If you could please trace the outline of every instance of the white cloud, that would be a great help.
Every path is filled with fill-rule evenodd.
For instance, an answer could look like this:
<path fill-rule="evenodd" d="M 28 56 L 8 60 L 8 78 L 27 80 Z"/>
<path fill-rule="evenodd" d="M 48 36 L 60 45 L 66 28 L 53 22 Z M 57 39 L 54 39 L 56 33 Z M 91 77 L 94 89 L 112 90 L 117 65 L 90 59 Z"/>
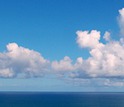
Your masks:
<path fill-rule="evenodd" d="M 28 77 L 36 77 L 41 76 L 48 70 L 49 66 L 49 61 L 43 58 L 40 53 L 36 52 L 37 51 L 30 50 L 26 48 L 19 46 L 15 43 L 11 43 L 7 45 L 7 52 L 3 53 L 0 53 L 0 77 L 16 77 L 20 75 L 22 75 Z"/>
<path fill-rule="evenodd" d="M 9 76 L 9 78 L 14 76 L 14 73 L 11 69 L 7 68 L 3 68 L 5 69 L 1 69 L 0 72 L 0 77 L 3 77 L 8 78 Z"/>
<path fill-rule="evenodd" d="M 88 47 L 93 47 L 91 48 L 90 48 L 89 52 L 91 56 L 87 59 L 83 61 L 81 68 L 79 72 L 80 73 L 79 77 L 85 77 L 87 75 L 89 77 L 101 78 L 102 77 L 109 78 L 111 77 L 116 78 L 124 76 L 124 68 L 123 64 L 124 62 L 124 48 L 120 41 L 109 41 L 108 43 L 104 44 L 99 42 L 100 39 L 99 37 L 96 42 L 96 39 L 92 39 L 92 44 L 90 40 L 91 39 L 88 39 L 84 36 L 88 36 L 89 37 L 90 36 L 86 34 L 88 33 L 83 33 L 86 31 L 80 31 L 80 33 L 77 33 L 79 43 L 78 41 L 78 44 L 83 47 L 81 48 Z M 84 41 L 89 41 L 86 43 L 84 43 Z M 90 34 L 91 36 L 92 34 L 92 30 Z M 95 32 L 99 32 L 97 31 L 95 30 Z M 97 35 L 98 33 L 94 33 Z M 100 35 L 98 36 L 100 37 Z M 88 46 L 87 44 L 88 42 Z M 99 33 L 100 34 L 100 31 Z M 77 76 L 77 73 L 76 74 Z M 80 76 L 81 75 L 83 76 Z"/>
<path fill-rule="evenodd" d="M 122 36 L 124 36 L 124 8 L 123 8 L 119 10 L 119 15 L 118 20 L 120 28 L 120 33 L 121 31 Z"/>
<path fill-rule="evenodd" d="M 78 31 L 77 34 L 77 41 L 78 45 L 82 48 L 89 48 L 89 52 L 90 54 L 89 58 L 85 59 L 84 59 L 81 57 L 77 58 L 77 59 L 75 62 L 71 59 L 68 57 L 63 57 L 65 58 L 59 61 L 53 61 L 52 64 L 52 71 L 56 71 L 56 74 L 61 74 L 65 76 L 67 78 L 72 78 L 74 81 L 77 80 L 77 79 L 82 81 L 82 79 L 91 79 L 95 78 L 95 82 L 96 82 L 98 78 L 99 81 L 99 78 L 104 79 L 111 79 L 115 78 L 117 79 L 121 77 L 122 79 L 124 76 L 124 47 L 122 43 L 122 41 L 114 41 L 111 39 L 110 38 L 110 34 L 109 32 L 105 32 L 104 37 L 108 42 L 104 44 L 100 42 L 100 38 L 101 36 L 99 31 L 95 30 L 94 30 L 89 33 L 88 32 L 90 31 Z M 116 81 L 116 85 L 120 85 L 123 84 L 117 81 Z M 102 85 L 106 85 L 111 83 L 106 82 L 108 83 Z M 101 82 L 97 83 L 100 84 Z M 112 82 L 111 84 L 112 85 Z"/>
<path fill-rule="evenodd" d="M 80 81 L 81 80 L 83 84 L 87 79 L 89 84 L 90 79 L 94 79 L 95 77 L 95 83 L 97 78 L 98 80 L 103 79 L 107 80 L 103 83 L 103 85 L 108 86 L 124 86 L 124 83 L 120 81 L 117 81 L 119 77 L 123 78 L 124 76 L 124 38 L 121 38 L 120 41 L 113 41 L 110 36 L 110 32 L 105 32 L 104 36 L 102 37 L 108 42 L 106 43 L 99 42 L 101 38 L 100 31 L 94 30 L 90 30 L 92 31 L 78 31 L 76 32 L 77 36 L 76 43 L 82 48 L 88 48 L 90 55 L 87 59 L 83 59 L 83 57 L 78 57 L 75 62 L 70 58 L 71 57 L 66 56 L 62 59 L 59 61 L 56 60 L 51 62 L 47 60 L 39 53 L 33 50 L 32 50 L 19 46 L 15 43 L 11 43 L 7 45 L 7 51 L 3 53 L 0 53 L 0 77 L 5 78 L 10 78 L 23 76 L 26 77 L 40 77 L 49 72 L 59 75 L 62 75 L 67 78 Z M 121 30 L 121 32 L 124 36 L 124 8 L 120 10 L 119 11 L 120 14 L 119 19 L 119 23 Z M 113 82 L 113 78 L 117 80 Z"/>
<path fill-rule="evenodd" d="M 59 61 L 53 61 L 52 63 L 52 67 L 54 71 L 58 71 L 59 73 L 62 72 L 60 73 L 71 71 L 75 70 L 74 69 L 74 68 L 72 64 L 72 60 L 67 56 L 65 56 L 64 59 L 63 59 Z"/>
<path fill-rule="evenodd" d="M 92 32 L 86 31 L 78 31 L 76 32 L 77 36 L 77 41 L 78 45 L 82 48 L 94 48 L 98 47 L 102 45 L 103 44 L 99 43 L 100 37 L 100 32 L 95 30 L 90 31 Z"/>
<path fill-rule="evenodd" d="M 84 60 L 82 57 L 77 58 L 77 60 L 75 63 L 68 57 L 66 57 L 62 60 L 58 61 L 54 61 L 52 64 L 52 69 L 53 67 L 55 71 L 58 71 L 58 73 L 61 73 L 61 71 L 66 72 L 65 74 L 71 75 L 68 77 L 77 78 L 115 78 L 124 77 L 124 47 L 121 43 L 120 41 L 113 41 L 109 39 L 109 41 L 105 44 L 101 43 L 100 40 L 100 32 L 96 30 L 92 30 L 91 33 L 88 34 L 89 31 L 78 31 L 77 36 L 77 41 L 78 45 L 82 48 L 89 48 L 89 52 L 91 56 L 89 56 L 89 58 Z"/>
<path fill-rule="evenodd" d="M 110 33 L 107 31 L 106 31 L 103 37 L 106 41 L 110 41 L 111 37 L 110 38 Z"/>
<path fill-rule="evenodd" d="M 124 38 L 120 38 L 120 42 L 123 46 L 124 44 Z"/>

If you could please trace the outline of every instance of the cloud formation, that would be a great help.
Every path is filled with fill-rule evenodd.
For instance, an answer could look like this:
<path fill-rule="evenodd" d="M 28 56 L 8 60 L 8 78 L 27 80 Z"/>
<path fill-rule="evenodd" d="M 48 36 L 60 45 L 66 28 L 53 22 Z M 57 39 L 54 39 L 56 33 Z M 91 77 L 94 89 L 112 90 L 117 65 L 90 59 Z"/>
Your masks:
<path fill-rule="evenodd" d="M 120 41 L 110 41 L 105 44 L 101 43 L 100 40 L 101 34 L 100 36 L 100 31 L 94 30 L 89 33 L 88 32 L 90 31 L 78 31 L 77 36 L 77 41 L 78 45 L 82 48 L 89 48 L 90 57 L 88 59 L 84 60 L 81 56 L 79 59 L 78 57 L 76 62 L 72 62 L 72 61 L 73 60 L 66 56 L 63 60 L 52 62 L 52 66 L 53 70 L 58 71 L 60 74 L 61 72 L 59 71 L 62 71 L 66 73 L 66 75 L 68 71 L 69 76 L 75 78 L 117 78 L 124 77 L 124 47 Z M 96 33 L 96 37 L 95 35 Z"/>
<path fill-rule="evenodd" d="M 49 61 L 43 58 L 41 54 L 35 51 L 31 50 L 28 49 L 17 45 L 16 43 L 9 43 L 7 46 L 7 51 L 4 53 L 0 53 L 0 77 L 10 77 L 10 78 L 19 76 L 28 77 L 37 77 L 41 76 L 48 70 L 49 66 Z"/>
<path fill-rule="evenodd" d="M 124 8 L 123 8 L 119 10 L 119 15 L 118 20 L 120 28 L 121 35 L 124 36 Z"/>
<path fill-rule="evenodd" d="M 100 32 L 95 30 L 90 31 L 92 32 L 87 31 L 83 31 L 82 33 L 82 31 L 78 31 L 76 32 L 77 36 L 77 41 L 78 45 L 82 48 L 94 48 L 99 46 L 101 44 L 99 43 L 100 37 Z"/>
<path fill-rule="evenodd" d="M 90 56 L 87 60 L 86 59 L 82 65 L 82 66 L 86 66 L 84 67 L 82 72 L 86 71 L 85 72 L 86 74 L 91 77 L 111 77 L 115 78 L 116 77 L 120 77 L 124 76 L 124 65 L 123 67 L 124 59 L 124 46 L 119 42 L 121 41 L 109 41 L 109 42 L 105 44 L 98 42 L 100 41 L 93 40 L 91 41 L 95 44 L 98 44 L 94 46 L 96 47 L 92 47 L 89 52 L 91 56 L 91 58 Z M 83 35 L 83 32 L 86 32 L 84 31 L 83 30 L 81 34 L 81 30 L 80 33 L 79 32 L 78 37 L 83 36 L 87 36 L 88 35 Z M 83 39 L 81 38 L 83 43 L 83 41 L 85 41 L 89 42 L 90 45 L 90 41 L 88 41 L 85 37 Z M 92 32 L 91 30 L 91 36 L 92 34 L 93 30 Z M 77 42 L 78 40 L 80 38 L 77 38 Z M 81 44 L 82 48 L 84 47 Z M 97 32 L 99 31 L 94 31 Z M 80 43 L 79 44 L 80 46 Z"/>
<path fill-rule="evenodd" d="M 119 79 L 124 77 L 124 40 L 123 36 L 119 41 L 112 40 L 109 32 L 106 31 L 103 37 L 105 39 L 106 43 L 99 42 L 101 41 L 101 32 L 96 30 L 92 30 L 90 31 L 77 31 L 76 33 L 77 35 L 76 42 L 80 48 L 87 48 L 89 51 L 90 55 L 87 59 L 83 59 L 83 57 L 79 57 L 74 61 L 68 56 L 66 56 L 62 59 L 60 61 L 54 60 L 56 61 L 50 61 L 44 58 L 40 53 L 30 49 L 19 46 L 15 43 L 10 43 L 6 46 L 7 50 L 6 52 L 0 53 L 0 77 L 3 78 L 10 78 L 21 77 L 25 78 L 34 77 L 41 77 L 49 72 L 57 75 L 61 75 L 64 77 L 75 80 L 83 80 L 83 84 L 85 80 L 86 79 L 89 83 L 89 79 L 105 79 L 104 84 L 102 85 L 109 86 L 124 86 L 124 83 L 120 81 L 116 81 Z M 122 35 L 124 35 L 124 8 L 120 10 L 119 11 L 119 23 Z M 113 79 L 117 79 L 114 82 Z M 113 83 L 116 82 L 116 84 Z"/>
<path fill-rule="evenodd" d="M 77 59 L 78 60 L 74 63 L 69 57 L 69 60 L 67 64 L 65 66 L 61 61 L 56 62 L 56 68 L 58 68 L 57 70 L 60 71 L 64 69 L 69 68 L 65 71 L 69 71 L 71 76 L 77 78 L 117 78 L 124 77 L 124 64 L 123 66 L 124 60 L 124 53 L 123 38 L 120 39 L 120 41 L 111 40 L 110 33 L 106 31 L 103 37 L 107 42 L 105 43 L 100 42 L 101 37 L 100 33 L 101 32 L 96 30 L 92 30 L 90 31 L 78 31 L 76 32 L 77 36 L 76 43 L 82 48 L 88 48 L 89 50 L 90 56 L 85 61 L 83 58 Z M 119 9 L 120 16 L 119 14 L 119 19 L 121 26 L 121 31 L 124 25 L 124 8 L 120 10 Z M 62 68 L 59 67 L 61 66 Z M 53 67 L 54 68 L 55 70 L 55 67 Z"/>
<path fill-rule="evenodd" d="M 107 79 L 104 81 L 104 85 L 107 86 L 120 87 L 124 86 L 124 81 L 123 80 L 119 81 L 121 80 L 113 80 Z"/>
<path fill-rule="evenodd" d="M 110 33 L 107 31 L 106 31 L 103 37 L 106 41 L 110 41 L 111 40 Z"/>

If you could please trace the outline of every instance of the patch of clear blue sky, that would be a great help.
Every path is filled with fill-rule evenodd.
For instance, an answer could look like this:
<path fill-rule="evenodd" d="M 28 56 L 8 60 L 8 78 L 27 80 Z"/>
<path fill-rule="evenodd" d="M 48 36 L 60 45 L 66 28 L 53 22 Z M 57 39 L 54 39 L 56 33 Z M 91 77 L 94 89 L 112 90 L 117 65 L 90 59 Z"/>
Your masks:
<path fill-rule="evenodd" d="M 76 36 L 75 32 L 78 30 L 91 30 L 93 29 L 100 30 L 102 35 L 103 35 L 106 30 L 112 32 L 112 35 L 114 39 L 118 39 L 119 29 L 117 22 L 118 10 L 124 7 L 124 0 L 0 0 L 0 50 L 2 53 L 5 49 L 6 44 L 10 43 L 11 42 L 15 42 L 20 45 L 27 48 L 35 50 L 39 52 L 46 58 L 50 60 L 59 60 L 61 59 L 65 56 L 70 56 L 74 61 L 77 57 L 81 56 L 86 59 L 89 55 L 87 50 L 85 49 L 81 49 L 77 46 L 76 41 Z M 58 82 L 52 79 L 50 81 L 54 81 L 52 82 L 55 83 L 56 91 L 59 87 L 61 83 L 64 88 L 64 90 L 71 90 L 72 86 L 68 86 L 64 83 L 61 81 Z M 38 82 L 39 84 L 42 79 L 36 79 L 38 80 L 33 79 L 27 80 L 23 81 L 25 80 L 17 80 L 18 83 L 22 82 L 21 84 L 25 83 L 26 84 L 25 81 L 28 81 L 33 82 L 31 83 L 37 86 L 31 90 L 37 90 L 36 87 L 40 87 L 35 83 Z M 50 85 L 49 80 L 45 78 L 44 80 L 45 84 L 40 85 L 41 88 L 46 86 L 45 90 L 53 90 L 51 89 Z M 11 81 L 7 80 L 4 80 L 5 88 L 7 88 L 6 84 L 14 84 L 16 80 L 12 79 Z M 77 91 L 81 89 L 76 87 L 74 88 L 73 86 L 73 90 Z M 24 89 L 26 90 L 23 85 L 22 91 Z M 12 88 L 8 86 L 8 90 Z M 18 90 L 18 86 L 14 88 Z M 86 88 L 89 89 L 90 91 L 90 88 Z"/>

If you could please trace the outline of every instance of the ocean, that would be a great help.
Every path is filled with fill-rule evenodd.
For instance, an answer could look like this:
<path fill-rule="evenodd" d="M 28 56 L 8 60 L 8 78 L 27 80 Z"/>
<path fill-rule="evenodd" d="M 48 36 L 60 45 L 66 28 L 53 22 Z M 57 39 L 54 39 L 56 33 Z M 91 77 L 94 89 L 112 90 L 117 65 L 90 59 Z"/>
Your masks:
<path fill-rule="evenodd" d="M 105 93 L 89 92 L 0 92 L 0 107 L 124 107 L 124 93 Z"/>

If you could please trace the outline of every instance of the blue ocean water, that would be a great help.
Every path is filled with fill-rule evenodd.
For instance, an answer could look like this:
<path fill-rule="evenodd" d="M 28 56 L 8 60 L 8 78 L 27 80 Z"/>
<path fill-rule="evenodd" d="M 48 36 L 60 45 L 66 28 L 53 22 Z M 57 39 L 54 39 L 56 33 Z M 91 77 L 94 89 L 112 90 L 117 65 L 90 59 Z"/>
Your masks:
<path fill-rule="evenodd" d="M 71 93 L 57 92 L 55 93 L 51 92 L 46 93 L 48 92 L 0 92 L 0 107 L 124 107 L 124 93 Z"/>

